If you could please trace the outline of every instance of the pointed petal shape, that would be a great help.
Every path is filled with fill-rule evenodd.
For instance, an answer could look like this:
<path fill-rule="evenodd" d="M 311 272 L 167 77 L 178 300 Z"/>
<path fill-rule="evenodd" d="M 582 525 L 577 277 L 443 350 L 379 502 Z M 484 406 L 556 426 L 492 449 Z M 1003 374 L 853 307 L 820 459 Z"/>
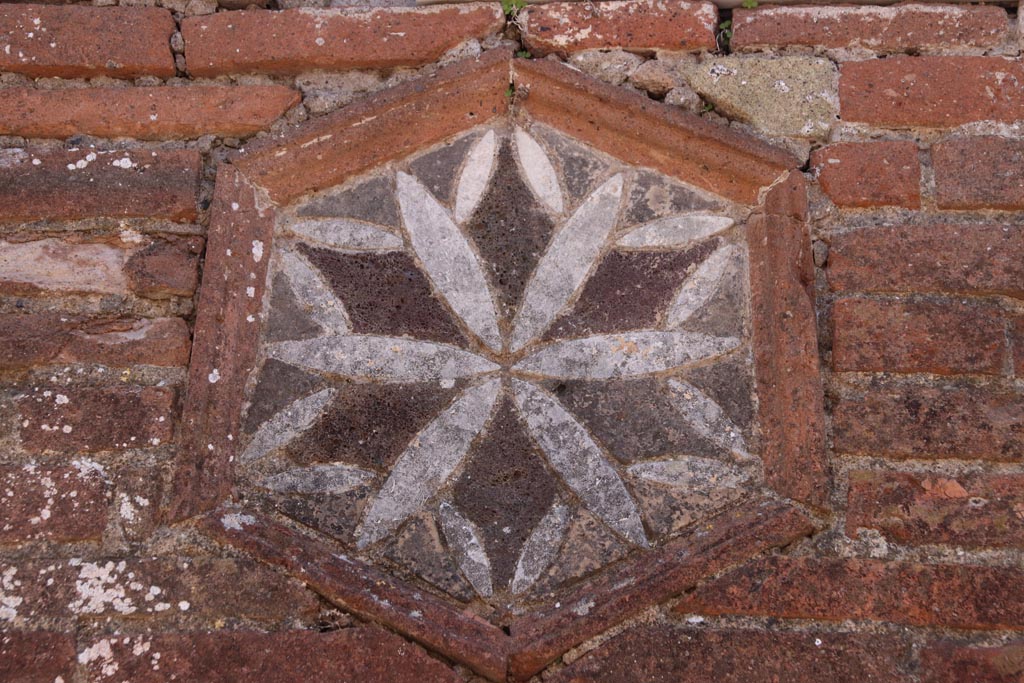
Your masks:
<path fill-rule="evenodd" d="M 501 386 L 499 379 L 492 379 L 465 391 L 443 412 L 431 422 L 411 441 L 395 463 L 389 476 L 377 496 L 368 507 L 358 533 L 358 546 L 364 547 L 381 539 L 395 529 L 439 490 L 464 457 L 471 444 L 490 416 Z"/>
<path fill-rule="evenodd" d="M 699 433 L 720 446 L 729 450 L 740 458 L 747 459 L 751 457 L 747 450 L 747 445 L 741 431 L 728 417 L 717 403 L 690 383 L 674 379 L 668 382 L 677 409 L 686 421 Z"/>
<path fill-rule="evenodd" d="M 442 529 L 449 546 L 452 550 L 463 574 L 477 592 L 484 597 L 490 597 L 493 592 L 490 564 L 478 529 L 465 517 L 448 502 L 440 504 L 439 515 Z"/>
<path fill-rule="evenodd" d="M 577 494 L 589 510 L 599 517 L 611 528 L 633 543 L 644 546 L 648 544 L 637 507 L 615 469 L 608 461 L 582 425 L 572 417 L 554 397 L 528 382 L 513 379 L 512 384 L 516 403 L 527 424 L 534 439 L 545 453 L 551 465 Z"/>
<path fill-rule="evenodd" d="M 669 486 L 694 490 L 707 490 L 717 488 L 734 488 L 748 479 L 747 473 L 735 466 L 717 460 L 692 456 L 685 456 L 674 460 L 664 461 L 644 462 L 632 465 L 628 469 L 630 474 L 644 480 Z"/>
<path fill-rule="evenodd" d="M 617 242 L 617 246 L 634 248 L 651 247 L 681 247 L 714 235 L 727 229 L 735 223 L 730 217 L 711 214 L 683 214 L 664 218 L 647 223 L 628 233 Z"/>
<path fill-rule="evenodd" d="M 548 377 L 574 379 L 606 379 L 638 376 L 670 370 L 723 354 L 737 347 L 741 341 L 731 337 L 716 337 L 694 332 L 649 330 L 596 336 L 548 344 L 514 366 L 516 371 Z"/>
<path fill-rule="evenodd" d="M 496 153 L 496 137 L 493 130 L 489 130 L 473 147 L 467 156 L 457 187 L 454 215 L 456 223 L 461 225 L 471 217 L 484 193 L 488 185 L 493 170 Z"/>
<path fill-rule="evenodd" d="M 338 335 L 305 340 L 286 341 L 268 345 L 267 349 L 270 356 L 291 364 L 349 378 L 361 378 L 385 382 L 402 383 L 454 379 L 498 370 L 500 366 L 479 356 L 450 345 L 416 340 L 403 337 L 389 337 L 369 335 Z"/>
<path fill-rule="evenodd" d="M 420 182 L 410 175 L 399 172 L 397 178 L 399 204 L 412 245 L 430 280 L 473 333 L 492 349 L 502 350 L 495 305 L 480 262 L 466 238 L 459 230 L 446 211 Z"/>
<path fill-rule="evenodd" d="M 350 251 L 383 250 L 387 251 L 403 249 L 404 245 L 402 238 L 380 227 L 354 220 L 339 218 L 312 218 L 296 220 L 288 224 L 287 230 L 304 241 L 335 249 Z"/>
<path fill-rule="evenodd" d="M 374 473 L 358 467 L 342 463 L 329 463 L 291 469 L 265 478 L 261 484 L 264 488 L 283 493 L 326 494 L 343 493 L 366 483 L 374 478 Z"/>
<path fill-rule="evenodd" d="M 676 327 L 686 321 L 714 296 L 727 270 L 738 262 L 742 250 L 734 245 L 725 245 L 713 252 L 685 281 L 669 310 L 666 320 L 669 328 Z"/>
<path fill-rule="evenodd" d="M 549 158 L 540 145 L 524 130 L 517 128 L 515 132 L 516 149 L 522 169 L 528 184 L 537 198 L 555 214 L 561 214 L 563 210 L 563 199 L 556 172 Z"/>
<path fill-rule="evenodd" d="M 327 333 L 346 334 L 352 330 L 343 304 L 333 293 L 313 267 L 302 256 L 289 251 L 283 251 L 281 257 L 283 271 L 290 283 L 298 301 L 302 304 L 310 307 L 311 316 Z"/>
<path fill-rule="evenodd" d="M 519 559 L 511 586 L 512 593 L 518 594 L 528 589 L 556 558 L 569 524 L 569 510 L 565 505 L 555 504 L 540 521 L 525 543 Z"/>
<path fill-rule="evenodd" d="M 524 294 L 522 306 L 514 322 L 511 347 L 516 352 L 543 332 L 585 279 L 593 263 L 598 256 L 617 218 L 617 212 L 623 188 L 623 177 L 619 174 L 607 181 L 590 195 L 555 235 L 540 262 Z"/>
<path fill-rule="evenodd" d="M 336 391 L 332 389 L 325 389 L 290 404 L 261 425 L 252 438 L 240 457 L 243 463 L 251 462 L 264 457 L 274 450 L 286 444 L 308 429 L 315 421 L 334 397 Z"/>

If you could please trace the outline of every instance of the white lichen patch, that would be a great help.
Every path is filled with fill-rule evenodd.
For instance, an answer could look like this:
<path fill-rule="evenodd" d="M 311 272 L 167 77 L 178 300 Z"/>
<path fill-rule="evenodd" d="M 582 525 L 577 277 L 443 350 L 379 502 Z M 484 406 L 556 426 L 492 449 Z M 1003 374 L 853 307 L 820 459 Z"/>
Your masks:
<path fill-rule="evenodd" d="M 11 566 L 4 569 L 0 574 L 0 620 L 10 622 L 15 620 L 19 616 L 18 612 L 18 608 L 22 606 L 24 602 L 24 597 L 14 594 L 22 585 L 21 581 L 15 578 L 18 571 L 16 567 Z"/>
<path fill-rule="evenodd" d="M 79 574 L 75 583 L 76 597 L 67 607 L 74 614 L 102 614 L 111 611 L 124 615 L 133 614 L 139 609 L 128 592 L 131 588 L 120 579 L 126 568 L 126 563 L 122 561 L 116 564 L 112 561 L 101 564 L 90 562 L 82 562 L 79 568 Z"/>
<path fill-rule="evenodd" d="M 245 525 L 252 525 L 256 523 L 256 519 L 250 515 L 239 513 L 227 513 L 221 517 L 221 523 L 224 528 L 230 530 L 242 531 Z"/>

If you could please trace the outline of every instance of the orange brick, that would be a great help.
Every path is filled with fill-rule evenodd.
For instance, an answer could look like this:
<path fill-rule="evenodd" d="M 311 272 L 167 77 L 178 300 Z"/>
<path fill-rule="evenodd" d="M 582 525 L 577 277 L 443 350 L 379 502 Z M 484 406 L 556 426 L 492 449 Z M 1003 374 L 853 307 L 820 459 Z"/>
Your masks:
<path fill-rule="evenodd" d="M 911 142 L 886 141 L 861 143 L 838 143 L 816 150 L 811 157 L 811 163 L 819 175 L 819 181 L 823 190 L 839 207 L 850 207 L 899 206 L 917 209 L 920 205 L 920 167 L 916 145 Z"/>

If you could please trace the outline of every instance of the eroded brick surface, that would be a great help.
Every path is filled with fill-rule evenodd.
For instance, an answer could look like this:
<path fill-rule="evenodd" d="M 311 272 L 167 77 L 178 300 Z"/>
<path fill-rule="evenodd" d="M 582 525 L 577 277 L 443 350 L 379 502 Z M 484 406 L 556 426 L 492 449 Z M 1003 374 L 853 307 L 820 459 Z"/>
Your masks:
<path fill-rule="evenodd" d="M 938 206 L 945 209 L 992 209 L 1015 210 L 1024 209 L 1024 175 L 1021 171 L 1021 163 L 1024 159 L 1024 141 L 991 136 L 979 136 L 950 139 L 936 144 L 932 151 Z"/>
<path fill-rule="evenodd" d="M 101 468 L 80 460 L 75 466 L 54 468 L 30 464 L 22 466 L 7 466 L 0 468 L 0 531 L 0 544 L 42 539 L 63 541 L 96 540 L 101 536 L 107 524 L 110 499 L 109 484 Z"/>
<path fill-rule="evenodd" d="M 76 669 L 75 641 L 73 635 L 43 631 L 9 631 L 0 636 L 0 675 L 4 680 L 19 683 L 52 683 L 58 680 L 71 681 Z"/>
<path fill-rule="evenodd" d="M 843 207 L 901 206 L 915 208 L 920 207 L 920 167 L 916 145 L 911 142 L 874 142 L 870 143 L 838 143 L 816 150 L 812 155 L 811 160 L 822 188 L 837 205 Z"/>

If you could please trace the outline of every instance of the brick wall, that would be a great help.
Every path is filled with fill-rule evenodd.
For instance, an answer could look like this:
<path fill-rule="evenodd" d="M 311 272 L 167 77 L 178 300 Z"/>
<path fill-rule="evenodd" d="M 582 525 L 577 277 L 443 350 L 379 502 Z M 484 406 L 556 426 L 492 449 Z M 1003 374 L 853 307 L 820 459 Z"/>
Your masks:
<path fill-rule="evenodd" d="M 1024 680 L 1024 140 L 1024 80 L 1015 7 L 987 5 L 757 7 L 721 12 L 708 2 L 633 0 L 533 5 L 508 19 L 497 3 L 310 11 L 292 0 L 271 8 L 225 0 L 159 0 L 154 3 L 0 4 L 0 681 L 326 680 L 480 680 L 446 644 L 387 628 L 285 572 L 221 545 L 188 520 L 174 524 L 161 511 L 174 496 L 173 464 L 189 436 L 180 421 L 204 264 L 214 180 L 246 148 L 270 144 L 413 82 L 400 101 L 414 108 L 441 67 L 510 45 L 524 59 L 560 61 L 626 92 L 637 92 L 725 132 L 739 131 L 783 147 L 798 159 L 808 186 L 818 333 L 830 488 L 810 509 L 817 531 L 752 559 L 722 560 L 709 575 L 563 655 L 540 677 L 555 681 L 890 681 L 1007 683 Z"/>

